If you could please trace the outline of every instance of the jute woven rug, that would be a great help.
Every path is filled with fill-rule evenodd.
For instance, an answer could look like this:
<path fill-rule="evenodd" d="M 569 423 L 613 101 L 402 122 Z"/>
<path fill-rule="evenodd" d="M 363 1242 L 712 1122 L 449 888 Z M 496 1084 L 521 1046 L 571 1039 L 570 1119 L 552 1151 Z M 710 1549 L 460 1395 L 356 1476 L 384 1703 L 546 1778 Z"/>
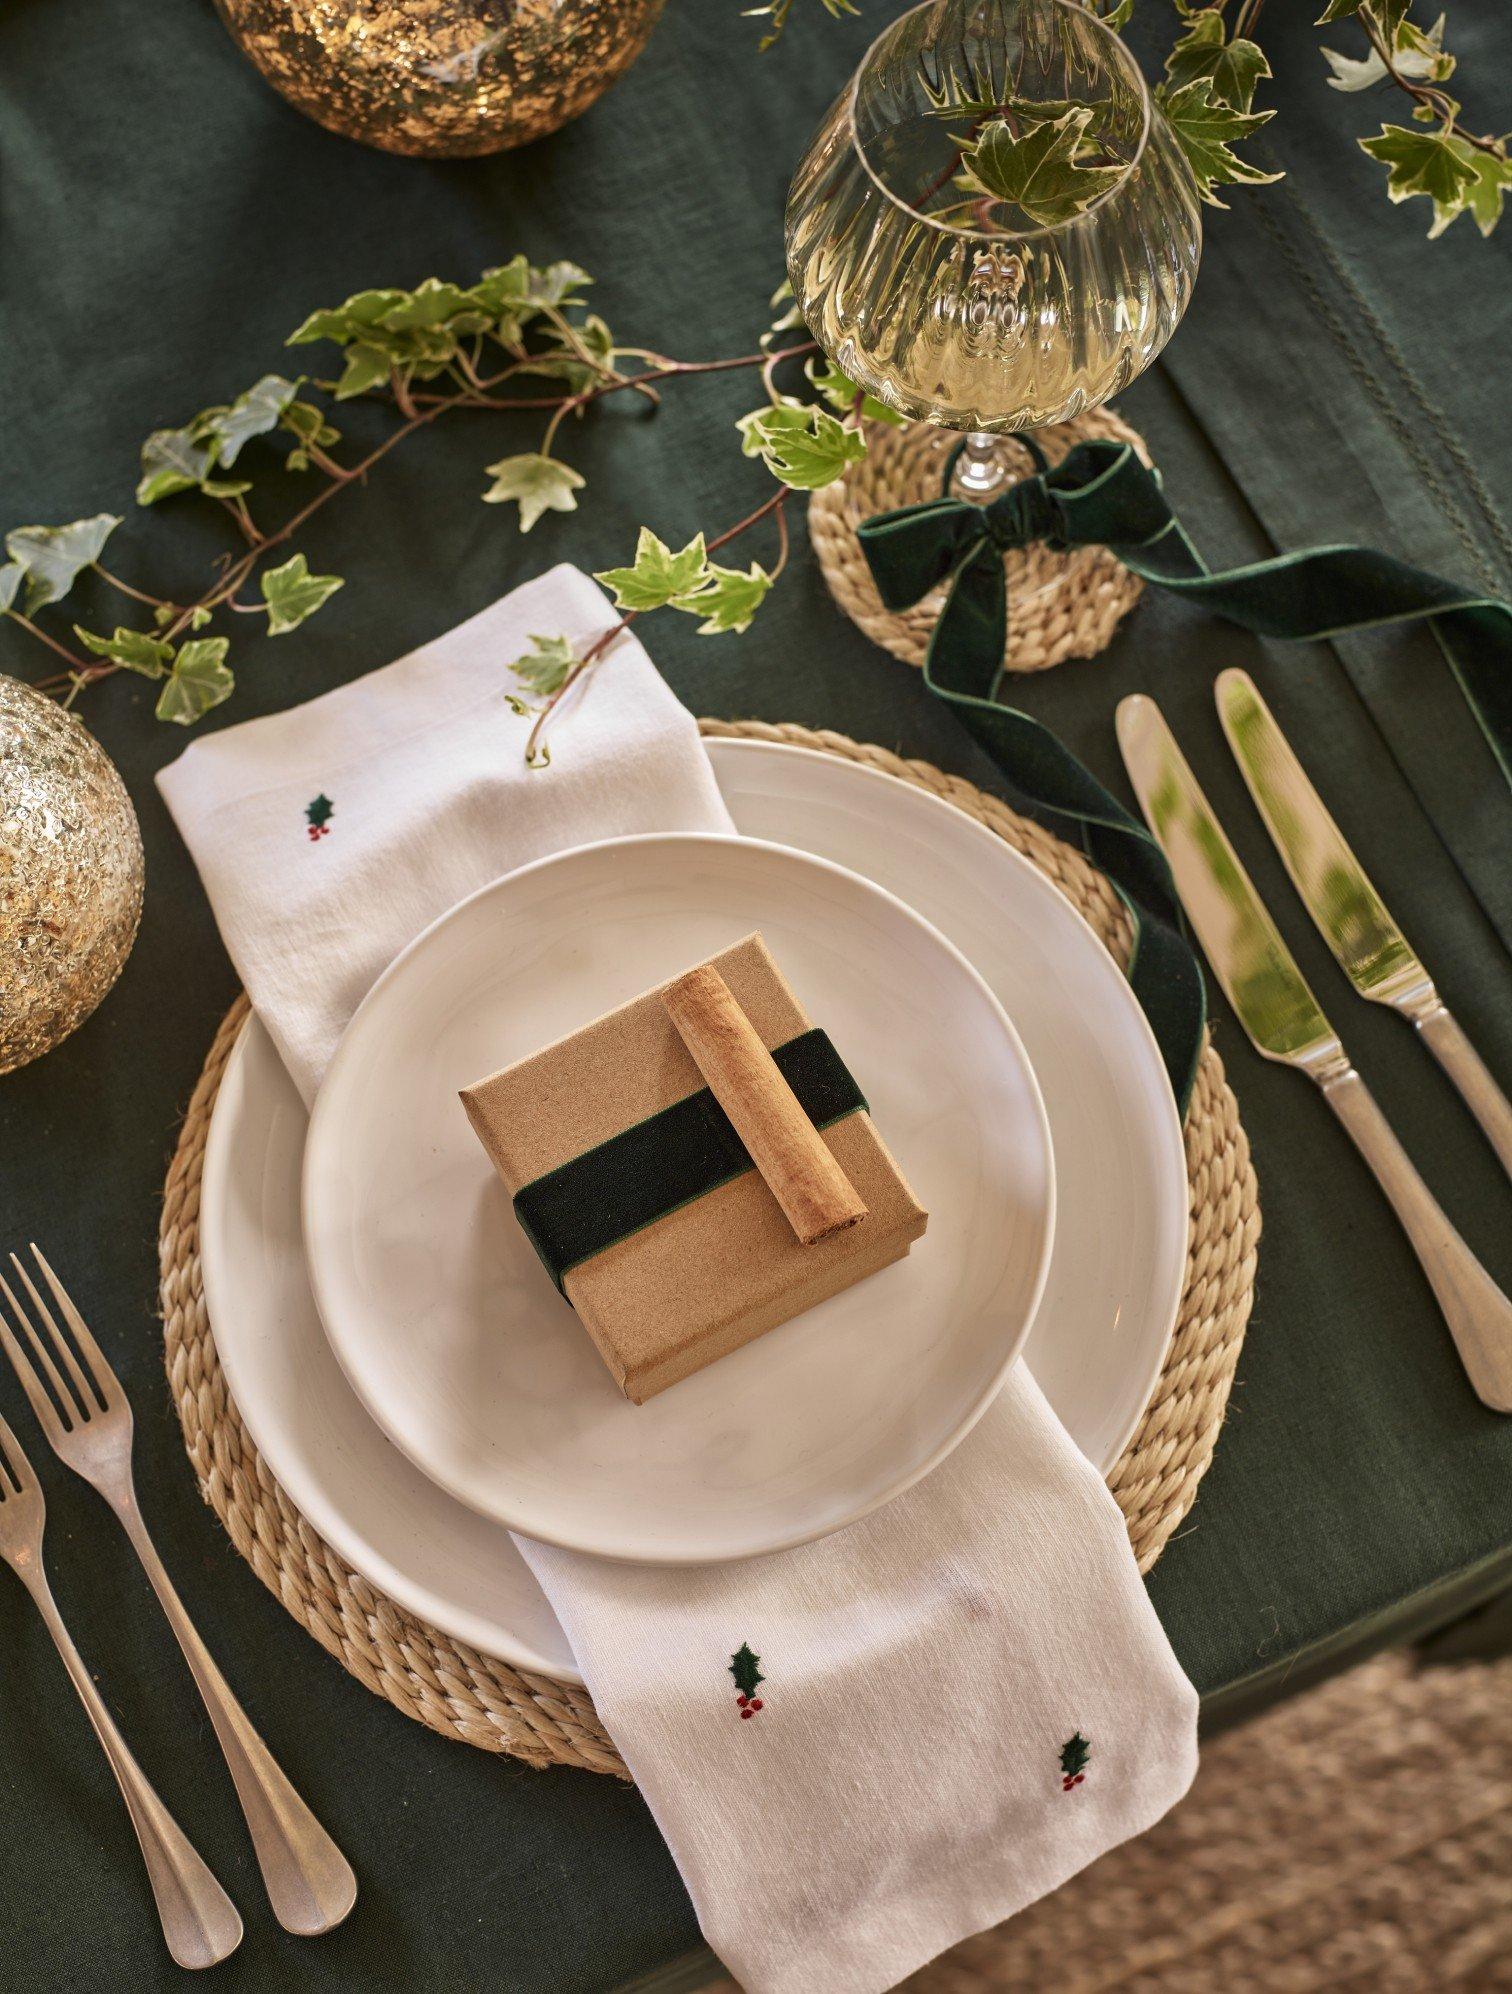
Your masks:
<path fill-rule="evenodd" d="M 404 1611 L 343 1562 L 290 1502 L 256 1448 L 226 1387 L 205 1302 L 199 1254 L 199 1195 L 206 1137 L 223 1071 L 248 1012 L 242 997 L 220 1025 L 190 1103 L 166 1181 L 160 1232 L 160 1288 L 169 1381 L 200 1488 L 240 1552 L 293 1616 L 358 1679 L 405 1714 L 447 1736 L 539 1766 L 561 1763 L 628 1777 L 584 1690 L 515 1668 L 466 1646 Z M 1136 1433 L 1109 1478 L 1141 1570 L 1148 1570 L 1193 1502 L 1215 1448 L 1252 1304 L 1260 1217 L 1248 1145 L 1219 1057 L 1210 1044 L 1203 1053 L 1185 1128 L 1191 1224 L 1185 1287 L 1165 1366 Z M 939 796 L 986 826 L 1048 874 L 1124 965 L 1130 948 L 1128 920 L 1109 883 L 1083 855 L 973 785 L 879 747 L 789 724 L 702 722 L 704 733 L 797 744 L 871 767 Z"/>
<path fill-rule="evenodd" d="M 1512 1661 L 1417 1672 L 1407 1658 L 1392 1655 L 1372 1662 L 1208 1745 L 1194 1789 L 1172 1815 L 1003 1927 L 967 1941 L 904 1982 L 900 1994 L 1321 1994 L 1411 1994 L 1512 1989 Z M 719 1982 L 707 1994 L 734 1994 L 730 1982 Z"/>

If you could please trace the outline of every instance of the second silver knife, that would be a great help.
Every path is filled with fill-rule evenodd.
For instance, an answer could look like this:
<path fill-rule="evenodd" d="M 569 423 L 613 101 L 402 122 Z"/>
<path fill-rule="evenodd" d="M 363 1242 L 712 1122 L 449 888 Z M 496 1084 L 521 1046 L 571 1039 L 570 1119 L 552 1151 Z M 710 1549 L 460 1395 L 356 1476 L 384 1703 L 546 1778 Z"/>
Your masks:
<path fill-rule="evenodd" d="M 1384 1190 L 1430 1282 L 1476 1396 L 1497 1411 L 1512 1412 L 1512 1304 L 1481 1265 L 1431 1194 L 1349 1059 L 1235 853 L 1153 700 L 1136 695 L 1122 700 L 1116 713 L 1119 744 L 1142 811 L 1169 861 L 1179 895 L 1228 1000 L 1257 1049 L 1269 1059 L 1296 1066 L 1313 1080 Z"/>
<path fill-rule="evenodd" d="M 1302 900 L 1342 969 L 1362 997 L 1391 1007 L 1411 1023 L 1460 1092 L 1507 1171 L 1512 1177 L 1512 1106 L 1454 1018 L 1316 790 L 1248 674 L 1236 667 L 1220 673 L 1214 689 L 1221 723 L 1252 796 Z"/>

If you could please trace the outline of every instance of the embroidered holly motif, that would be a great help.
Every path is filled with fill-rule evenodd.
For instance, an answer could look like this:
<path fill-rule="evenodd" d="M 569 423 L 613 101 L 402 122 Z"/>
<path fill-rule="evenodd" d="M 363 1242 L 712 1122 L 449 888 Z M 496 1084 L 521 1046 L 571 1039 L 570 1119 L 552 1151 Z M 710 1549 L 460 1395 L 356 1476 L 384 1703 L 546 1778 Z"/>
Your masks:
<path fill-rule="evenodd" d="M 334 805 L 325 794 L 321 793 L 306 806 L 307 834 L 311 842 L 317 841 L 330 833 L 330 819 L 334 811 Z"/>
<path fill-rule="evenodd" d="M 763 1709 L 763 1701 L 754 1694 L 758 1686 L 765 1679 L 760 1670 L 759 1657 L 743 1642 L 741 1646 L 733 1655 L 728 1666 L 737 1687 L 737 1703 L 742 1721 Z"/>
<path fill-rule="evenodd" d="M 1060 1765 L 1063 1776 L 1063 1791 L 1070 1792 L 1075 1786 L 1084 1782 L 1085 1772 L 1090 1756 L 1090 1744 L 1078 1731 L 1063 1746 L 1060 1753 Z"/>

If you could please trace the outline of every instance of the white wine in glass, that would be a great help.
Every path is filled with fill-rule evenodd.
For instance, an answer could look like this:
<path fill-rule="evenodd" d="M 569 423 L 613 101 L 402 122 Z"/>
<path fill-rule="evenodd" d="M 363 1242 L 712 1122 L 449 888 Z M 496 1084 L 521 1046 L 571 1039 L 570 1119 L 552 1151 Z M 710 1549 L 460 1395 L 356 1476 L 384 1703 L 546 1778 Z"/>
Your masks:
<path fill-rule="evenodd" d="M 1067 420 L 1121 392 L 1160 352 L 1186 309 L 1201 252 L 1200 206 L 1191 171 L 1123 42 L 1076 0 L 925 0 L 884 29 L 821 124 L 794 177 L 787 207 L 787 261 L 794 294 L 812 336 L 857 385 L 905 416 L 969 433 L 956 484 L 968 497 L 987 497 L 1017 471 L 994 437 Z M 1078 195 L 1030 186 L 1023 202 L 992 193 L 968 170 L 970 148 L 992 124 L 1014 136 L 1070 114 L 1077 131 Z"/>

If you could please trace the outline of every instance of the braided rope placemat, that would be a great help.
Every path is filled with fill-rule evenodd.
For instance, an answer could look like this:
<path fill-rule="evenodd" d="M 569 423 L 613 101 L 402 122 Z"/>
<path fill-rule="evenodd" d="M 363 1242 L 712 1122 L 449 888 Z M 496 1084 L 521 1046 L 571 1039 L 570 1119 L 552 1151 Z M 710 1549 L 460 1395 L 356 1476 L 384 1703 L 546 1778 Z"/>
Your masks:
<path fill-rule="evenodd" d="M 290 1503 L 256 1450 L 227 1391 L 205 1306 L 199 1252 L 199 1197 L 206 1135 L 225 1065 L 249 1009 L 243 995 L 222 1021 L 191 1099 L 166 1181 L 160 1235 L 160 1286 L 168 1378 L 200 1489 L 257 1575 L 301 1624 L 360 1681 L 409 1716 L 448 1736 L 540 1766 L 559 1763 L 628 1776 L 585 1691 L 489 1658 L 406 1613 L 343 1562 Z M 1133 1439 L 1109 1478 L 1141 1570 L 1148 1570 L 1190 1507 L 1212 1456 L 1251 1307 L 1260 1221 L 1248 1144 L 1218 1056 L 1209 1043 L 1202 1056 L 1185 1131 L 1192 1220 L 1187 1273 L 1178 1321 L 1160 1380 Z M 702 722 L 704 735 L 779 741 L 823 751 L 886 772 L 961 808 L 1035 863 L 1070 899 L 1123 964 L 1128 955 L 1128 919 L 1106 879 L 1072 848 L 969 783 L 880 748 L 789 724 Z"/>
<path fill-rule="evenodd" d="M 810 532 L 824 578 L 837 605 L 868 637 L 904 661 L 921 667 L 944 597 L 938 590 L 901 613 L 884 609 L 855 533 L 858 522 L 878 512 L 940 496 L 947 455 L 959 438 L 923 422 L 897 427 L 871 420 L 866 423 L 868 454 L 839 480 L 813 492 L 807 509 Z M 1004 668 L 1026 674 L 1102 651 L 1145 585 L 1105 548 L 1091 546 L 1060 552 L 1038 542 L 1003 554 L 1010 606 Z M 1109 408 L 1101 408 L 1034 433 L 1052 466 L 1083 439 L 1108 438 L 1131 443 L 1148 463 L 1144 440 Z M 1023 451 L 1023 475 L 1035 468 L 1027 451 Z"/>

